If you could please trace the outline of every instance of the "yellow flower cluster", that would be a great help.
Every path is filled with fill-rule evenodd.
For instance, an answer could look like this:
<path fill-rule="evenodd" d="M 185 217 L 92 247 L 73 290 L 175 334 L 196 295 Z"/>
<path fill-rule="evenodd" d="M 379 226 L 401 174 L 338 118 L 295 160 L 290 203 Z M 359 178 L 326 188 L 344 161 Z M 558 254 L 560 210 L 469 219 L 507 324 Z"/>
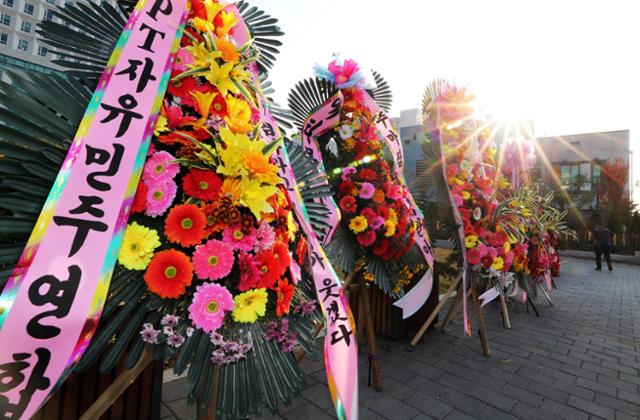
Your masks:
<path fill-rule="evenodd" d="M 394 287 L 393 292 L 396 293 L 403 289 L 406 286 L 411 283 L 412 278 L 419 272 L 424 269 L 424 264 L 419 264 L 412 268 L 408 266 L 404 266 L 399 273 Z"/>

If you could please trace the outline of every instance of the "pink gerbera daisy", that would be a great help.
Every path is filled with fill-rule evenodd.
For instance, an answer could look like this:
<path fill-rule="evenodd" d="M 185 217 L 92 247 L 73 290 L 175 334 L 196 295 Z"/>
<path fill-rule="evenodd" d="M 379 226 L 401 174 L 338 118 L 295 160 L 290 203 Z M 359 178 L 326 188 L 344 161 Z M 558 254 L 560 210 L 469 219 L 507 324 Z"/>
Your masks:
<path fill-rule="evenodd" d="M 256 240 L 256 232 L 255 228 L 251 227 L 243 232 L 241 224 L 235 224 L 224 229 L 223 234 L 223 241 L 234 249 L 245 251 L 253 250 Z"/>
<path fill-rule="evenodd" d="M 176 195 L 177 190 L 177 186 L 175 182 L 170 179 L 168 182 L 149 185 L 146 198 L 146 216 L 155 217 L 164 214 L 171 205 Z"/>
<path fill-rule="evenodd" d="M 175 161 L 175 157 L 166 151 L 161 151 L 153 154 L 146 162 L 143 169 L 143 181 L 149 186 L 167 182 L 173 179 L 180 169 L 179 164 Z"/>
<path fill-rule="evenodd" d="M 375 187 L 371 183 L 367 182 L 363 182 L 361 186 L 360 195 L 359 193 L 360 198 L 364 199 L 368 199 L 372 198 L 375 191 Z"/>
<path fill-rule="evenodd" d="M 260 271 L 255 260 L 251 255 L 244 253 L 240 253 L 238 257 L 238 263 L 240 271 L 240 279 L 237 289 L 243 292 L 253 288 L 256 288 L 259 280 L 260 280 Z"/>
<path fill-rule="evenodd" d="M 234 306 L 233 298 L 230 292 L 224 287 L 214 283 L 204 283 L 198 286 L 188 309 L 190 318 L 195 326 L 208 333 L 216 330 L 223 324 L 225 312 L 232 311 Z"/>
<path fill-rule="evenodd" d="M 235 258 L 232 250 L 227 243 L 213 239 L 197 247 L 192 259 L 196 276 L 201 279 L 217 280 L 226 276 L 230 273 L 233 267 Z"/>
<path fill-rule="evenodd" d="M 264 251 L 270 249 L 273 244 L 275 240 L 275 231 L 266 221 L 262 221 L 256 232 L 256 236 L 255 251 L 258 252 Z"/>

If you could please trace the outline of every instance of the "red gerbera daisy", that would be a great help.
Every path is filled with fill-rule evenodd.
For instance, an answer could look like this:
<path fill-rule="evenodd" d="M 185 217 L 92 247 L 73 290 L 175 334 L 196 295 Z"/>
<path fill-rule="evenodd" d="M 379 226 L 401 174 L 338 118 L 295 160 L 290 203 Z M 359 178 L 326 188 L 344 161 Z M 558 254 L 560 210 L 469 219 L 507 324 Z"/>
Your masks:
<path fill-rule="evenodd" d="M 284 315 L 289 313 L 291 301 L 295 290 L 294 286 L 285 280 L 279 280 L 276 288 L 277 298 L 276 312 L 278 316 L 282 317 Z"/>
<path fill-rule="evenodd" d="M 348 195 L 344 197 L 339 201 L 340 208 L 345 212 L 348 213 L 354 213 L 357 209 L 357 204 L 355 198 L 352 196 Z"/>
<path fill-rule="evenodd" d="M 217 200 L 219 196 L 219 191 L 222 185 L 222 180 L 212 171 L 195 169 L 191 169 L 187 175 L 183 179 L 183 189 L 186 194 L 199 199 L 209 201 Z"/>
<path fill-rule="evenodd" d="M 143 182 L 139 182 L 134 198 L 132 205 L 132 214 L 143 212 L 146 208 L 146 204 L 147 188 L 146 184 Z"/>
<path fill-rule="evenodd" d="M 171 249 L 156 253 L 150 263 L 144 275 L 144 280 L 149 290 L 163 298 L 177 298 L 184 294 L 186 286 L 191 284 L 193 273 L 193 268 L 188 256 L 179 251 Z"/>
<path fill-rule="evenodd" d="M 367 181 L 375 181 L 377 178 L 377 173 L 373 170 L 368 168 L 364 168 L 360 170 L 359 175 L 360 179 Z"/>
<path fill-rule="evenodd" d="M 173 207 L 170 211 L 165 222 L 165 234 L 170 241 L 186 247 L 199 244 L 205 238 L 205 228 L 208 224 L 205 216 L 201 209 L 195 205 L 191 204 L 184 204 Z"/>
<path fill-rule="evenodd" d="M 384 239 L 380 239 L 375 245 L 373 248 L 373 253 L 377 256 L 383 256 L 387 251 L 389 247 L 389 243 L 388 240 Z"/>
<path fill-rule="evenodd" d="M 354 184 L 350 181 L 342 181 L 339 185 L 338 189 L 341 193 L 346 194 L 351 194 L 351 192 L 354 188 Z"/>
<path fill-rule="evenodd" d="M 302 236 L 300 236 L 298 243 L 296 247 L 296 251 L 297 261 L 299 265 L 302 265 L 307 253 L 307 244 L 305 238 Z"/>
<path fill-rule="evenodd" d="M 275 285 L 279 277 L 280 277 L 278 273 L 281 271 L 280 263 L 271 250 L 261 252 L 256 255 L 256 261 L 258 269 L 260 272 L 260 279 L 257 288 L 263 288 L 272 289 Z"/>
<path fill-rule="evenodd" d="M 275 258 L 278 262 L 280 270 L 278 273 L 278 277 L 282 276 L 291 263 L 291 257 L 288 248 L 286 244 L 282 242 L 277 242 L 273 245 L 272 249 Z"/>

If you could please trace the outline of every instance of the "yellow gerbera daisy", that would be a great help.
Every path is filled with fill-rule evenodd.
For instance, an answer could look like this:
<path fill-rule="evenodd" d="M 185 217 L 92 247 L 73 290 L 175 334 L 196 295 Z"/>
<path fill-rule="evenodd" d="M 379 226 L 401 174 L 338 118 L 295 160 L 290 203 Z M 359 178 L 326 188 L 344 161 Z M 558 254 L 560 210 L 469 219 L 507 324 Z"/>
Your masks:
<path fill-rule="evenodd" d="M 266 311 L 267 296 L 267 292 L 265 288 L 261 288 L 259 289 L 253 289 L 239 295 L 234 298 L 235 305 L 232 314 L 234 321 L 246 323 L 253 323 L 260 317 L 264 316 Z"/>
<path fill-rule="evenodd" d="M 159 236 L 156 230 L 151 229 L 133 222 L 127 226 L 123 238 L 118 258 L 119 263 L 129 270 L 144 270 L 150 262 L 154 254 L 155 249 L 160 246 Z"/>
<path fill-rule="evenodd" d="M 497 271 L 501 270 L 504 266 L 504 262 L 502 258 L 500 257 L 495 257 L 493 260 L 491 267 L 492 269 Z"/>
<path fill-rule="evenodd" d="M 472 248 L 476 245 L 478 238 L 478 236 L 476 235 L 470 235 L 466 237 L 465 238 L 465 242 L 466 248 Z"/>
<path fill-rule="evenodd" d="M 384 222 L 385 233 L 383 234 L 387 237 L 392 237 L 396 232 L 396 225 L 393 221 L 389 220 L 388 220 Z"/>
<path fill-rule="evenodd" d="M 357 234 L 358 233 L 362 232 L 367 229 L 368 225 L 367 219 L 363 216 L 356 216 L 350 221 L 349 226 L 350 230 Z"/>

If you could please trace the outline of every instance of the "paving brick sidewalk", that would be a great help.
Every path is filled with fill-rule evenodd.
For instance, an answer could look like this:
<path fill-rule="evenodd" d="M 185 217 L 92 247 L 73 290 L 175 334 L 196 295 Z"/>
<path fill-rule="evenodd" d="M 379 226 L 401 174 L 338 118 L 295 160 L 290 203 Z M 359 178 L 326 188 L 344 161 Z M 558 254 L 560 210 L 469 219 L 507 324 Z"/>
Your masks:
<path fill-rule="evenodd" d="M 423 419 L 434 418 L 457 419 L 556 419 L 588 419 L 592 418 L 619 419 L 640 418 L 640 267 L 618 264 L 611 273 L 594 271 L 592 261 L 565 258 L 562 276 L 556 280 L 559 289 L 553 292 L 554 307 L 550 306 L 539 297 L 537 305 L 542 317 L 526 313 L 524 305 L 515 303 L 511 309 L 512 330 L 503 329 L 497 304 L 485 307 L 492 357 L 486 358 L 482 355 L 478 338 L 461 336 L 462 326 L 459 318 L 451 322 L 445 333 L 430 330 L 415 349 L 408 348 L 407 343 L 380 341 L 381 359 L 384 371 L 384 392 L 378 393 L 367 387 L 366 354 L 360 356 L 360 419 Z M 309 374 L 308 385 L 291 407 L 284 408 L 279 416 L 263 413 L 261 419 L 313 420 L 334 418 L 323 367 L 320 362 L 307 359 L 302 364 Z M 163 419 L 194 419 L 193 409 L 186 406 L 183 379 L 165 384 L 163 391 Z"/>

